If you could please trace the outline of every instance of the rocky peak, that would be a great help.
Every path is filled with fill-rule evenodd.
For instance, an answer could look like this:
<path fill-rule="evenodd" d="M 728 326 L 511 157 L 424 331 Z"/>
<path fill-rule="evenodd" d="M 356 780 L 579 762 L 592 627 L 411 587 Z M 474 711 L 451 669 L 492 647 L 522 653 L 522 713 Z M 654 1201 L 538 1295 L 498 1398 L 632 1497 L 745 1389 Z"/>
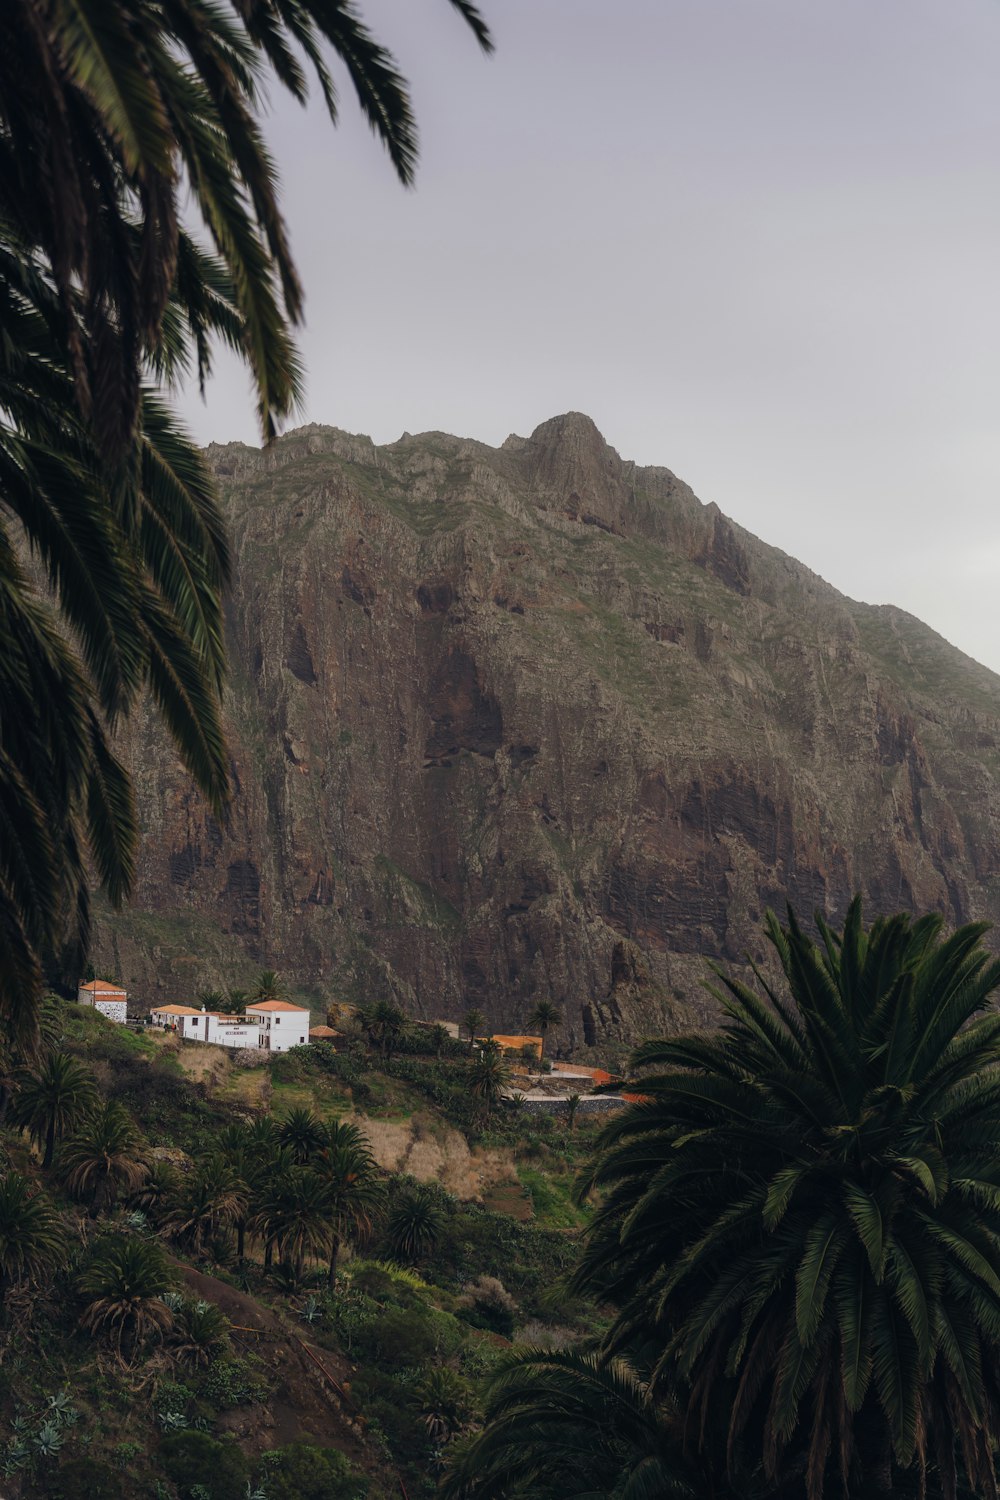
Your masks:
<path fill-rule="evenodd" d="M 591 418 L 579 412 L 570 412 L 548 420 L 537 427 L 519 451 L 522 468 L 536 504 L 569 520 L 621 533 L 627 526 L 626 512 L 629 496 L 623 481 L 624 466 L 618 454 L 606 441 Z"/>

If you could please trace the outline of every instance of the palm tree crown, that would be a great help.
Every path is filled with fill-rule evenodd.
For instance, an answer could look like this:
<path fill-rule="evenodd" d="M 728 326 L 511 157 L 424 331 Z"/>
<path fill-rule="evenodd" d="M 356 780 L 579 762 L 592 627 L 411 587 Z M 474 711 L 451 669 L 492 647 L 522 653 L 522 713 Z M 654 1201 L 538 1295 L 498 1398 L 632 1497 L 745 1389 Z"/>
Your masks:
<path fill-rule="evenodd" d="M 302 317 L 302 296 L 278 202 L 277 177 L 260 129 L 268 76 L 304 103 L 311 69 L 334 121 L 339 101 L 323 50 L 329 46 L 345 66 L 363 112 L 405 183 L 412 177 L 417 142 L 406 86 L 389 54 L 343 0 L 166 0 L 103 0 L 97 5 L 9 0 L 0 10 L 0 824 L 0 1013 L 27 1038 L 34 1030 L 45 962 L 58 956 L 71 979 L 81 971 L 89 938 L 88 879 L 93 868 L 115 904 L 128 895 L 134 876 L 138 831 L 131 783 L 109 732 L 148 689 L 188 770 L 218 815 L 228 798 L 228 762 L 219 709 L 224 672 L 222 604 L 229 555 L 211 476 L 203 458 L 173 420 L 162 396 L 193 371 L 203 385 L 219 342 L 241 356 L 252 371 L 262 435 L 268 441 L 299 400 L 300 373 L 290 330 Z M 450 0 L 488 51 L 490 36 L 470 0 Z M 24 561 L 29 552 L 48 589 L 40 592 Z M 200 219 L 209 250 L 180 222 Z"/>
<path fill-rule="evenodd" d="M 157 1242 L 130 1236 L 111 1239 L 98 1245 L 77 1280 L 78 1289 L 85 1302 L 80 1324 L 89 1331 L 107 1337 L 120 1354 L 127 1345 L 137 1351 L 148 1339 L 171 1329 L 173 1317 L 162 1296 L 171 1286 L 171 1272 L 165 1253 Z"/>
<path fill-rule="evenodd" d="M 44 1144 L 43 1169 L 51 1165 L 55 1142 L 84 1118 L 95 1107 L 97 1092 L 93 1077 L 83 1065 L 65 1053 L 53 1052 L 48 1055 L 37 1071 L 23 1075 L 20 1080 L 12 1112 L 12 1121 L 28 1131 L 34 1141 Z"/>
<path fill-rule="evenodd" d="M 537 1026 L 541 1034 L 541 1041 L 540 1056 L 544 1056 L 544 1050 L 547 1033 L 550 1028 L 558 1028 L 562 1022 L 562 1014 L 558 1007 L 552 1002 L 542 999 L 534 1005 L 528 1019 L 529 1024 Z"/>
<path fill-rule="evenodd" d="M 326 1192 L 326 1212 L 330 1229 L 328 1283 L 332 1288 L 336 1279 L 337 1260 L 342 1242 L 348 1235 L 356 1240 L 368 1235 L 384 1207 L 385 1193 L 370 1146 L 358 1128 L 351 1124 L 335 1124 L 329 1126 L 324 1142 L 312 1160 L 312 1170 L 323 1184 Z"/>
<path fill-rule="evenodd" d="M 146 1151 L 134 1122 L 119 1103 L 110 1102 L 89 1117 L 61 1151 L 61 1163 L 70 1192 L 81 1198 L 90 1197 L 90 1213 L 93 1217 L 114 1203 L 119 1194 L 129 1195 L 139 1187 L 147 1176 Z"/>
<path fill-rule="evenodd" d="M 53 1271 L 64 1262 L 66 1254 L 66 1239 L 58 1215 L 47 1198 L 26 1179 L 16 1172 L 8 1170 L 0 1178 L 0 1307 L 7 1290 L 12 1284 Z"/>
<path fill-rule="evenodd" d="M 968 925 L 944 940 L 940 917 L 879 919 L 865 932 L 857 899 L 840 934 L 818 918 L 820 945 L 806 937 L 791 911 L 786 929 L 769 913 L 766 926 L 785 982 L 780 989 L 755 968 L 760 992 L 719 972 L 714 993 L 726 1017 L 721 1032 L 647 1044 L 633 1058 L 643 1099 L 606 1128 L 597 1162 L 582 1185 L 602 1192 L 577 1281 L 611 1299 L 619 1310 L 605 1346 L 611 1351 L 640 1347 L 653 1365 L 653 1389 L 682 1391 L 694 1432 L 721 1434 L 730 1451 L 759 1433 L 761 1462 L 772 1483 L 788 1465 L 803 1464 L 807 1496 L 817 1500 L 832 1469 L 837 1485 L 890 1489 L 896 1472 L 937 1463 L 945 1493 L 954 1493 L 957 1450 L 971 1483 L 993 1494 L 992 1452 L 1000 1435 L 1000 1018 L 986 1007 L 1000 980 L 1000 964 L 981 947 L 984 926 Z"/>

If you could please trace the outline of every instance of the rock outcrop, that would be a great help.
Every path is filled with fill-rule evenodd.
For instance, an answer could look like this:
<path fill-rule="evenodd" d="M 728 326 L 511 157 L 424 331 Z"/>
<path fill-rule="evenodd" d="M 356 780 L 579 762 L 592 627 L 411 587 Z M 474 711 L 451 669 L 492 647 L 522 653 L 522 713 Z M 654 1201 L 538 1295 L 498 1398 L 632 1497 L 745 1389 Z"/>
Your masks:
<path fill-rule="evenodd" d="M 586 417 L 568 413 L 497 449 L 434 432 L 377 448 L 367 439 L 312 425 L 262 451 L 235 444 L 210 449 L 229 515 L 236 574 L 228 611 L 231 670 L 228 710 L 235 794 L 228 827 L 219 826 L 190 787 L 152 719 L 133 726 L 129 749 L 146 831 L 136 900 L 129 912 L 100 919 L 95 956 L 146 1000 L 185 996 L 212 983 L 237 983 L 258 964 L 285 970 L 304 993 L 350 999 L 392 992 L 417 1015 L 457 1017 L 470 1004 L 515 1031 L 539 997 L 555 999 L 567 1014 L 560 1040 L 574 1046 L 635 1037 L 705 1016 L 704 957 L 735 963 L 760 949 L 760 916 L 769 903 L 841 915 L 854 888 L 865 891 L 870 909 L 940 909 L 951 922 L 996 917 L 1000 906 L 1000 680 L 900 610 L 852 603 L 798 563 L 742 530 L 666 470 L 623 462 Z"/>

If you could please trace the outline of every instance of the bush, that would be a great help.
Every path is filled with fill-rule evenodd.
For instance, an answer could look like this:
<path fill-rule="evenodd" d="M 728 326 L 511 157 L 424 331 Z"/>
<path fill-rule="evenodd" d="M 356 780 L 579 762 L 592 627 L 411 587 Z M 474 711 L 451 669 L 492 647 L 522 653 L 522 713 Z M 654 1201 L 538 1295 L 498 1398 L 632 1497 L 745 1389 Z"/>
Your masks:
<path fill-rule="evenodd" d="M 262 1362 L 252 1354 L 245 1357 L 222 1358 L 215 1361 L 200 1388 L 199 1395 L 217 1408 L 226 1409 L 265 1400 L 269 1392 L 269 1386 Z"/>
<path fill-rule="evenodd" d="M 92 1457 L 81 1457 L 62 1462 L 56 1472 L 48 1481 L 45 1492 L 53 1500 L 80 1500 L 83 1496 L 88 1500 L 123 1500 L 123 1475 L 106 1463 Z"/>
<path fill-rule="evenodd" d="M 359 1500 L 366 1494 L 367 1486 L 342 1454 L 334 1450 L 319 1448 L 300 1441 L 286 1447 L 265 1453 L 262 1457 L 264 1483 L 268 1500 Z"/>
<path fill-rule="evenodd" d="M 203 1486 L 214 1500 L 244 1500 L 251 1469 L 241 1450 L 233 1441 L 218 1441 L 201 1432 L 187 1430 L 163 1437 L 158 1454 L 169 1478 L 177 1485 L 184 1500 L 188 1500 L 195 1486 Z"/>
<path fill-rule="evenodd" d="M 437 1333 L 431 1320 L 417 1311 L 388 1307 L 375 1322 L 370 1332 L 382 1364 L 391 1369 L 423 1365 L 433 1360 L 438 1348 Z"/>
<path fill-rule="evenodd" d="M 500 1280 L 494 1276 L 483 1275 L 467 1286 L 460 1303 L 465 1319 L 472 1325 L 511 1339 L 513 1335 L 518 1307 L 516 1301 L 507 1291 Z"/>

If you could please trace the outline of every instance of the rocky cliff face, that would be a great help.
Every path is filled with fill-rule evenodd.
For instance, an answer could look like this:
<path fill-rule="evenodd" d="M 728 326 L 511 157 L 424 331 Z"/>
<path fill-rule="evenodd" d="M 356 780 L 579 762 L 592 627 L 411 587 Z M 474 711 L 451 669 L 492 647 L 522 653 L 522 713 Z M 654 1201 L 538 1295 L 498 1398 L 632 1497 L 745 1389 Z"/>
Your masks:
<path fill-rule="evenodd" d="M 130 746 L 146 834 L 135 906 L 100 924 L 95 958 L 145 999 L 187 996 L 208 984 L 235 983 L 259 964 L 282 969 L 316 999 L 394 993 L 417 1015 L 454 1017 L 471 1004 L 514 1031 L 542 995 L 565 1009 L 564 1044 L 634 1038 L 705 1015 L 703 955 L 733 963 L 760 949 L 759 922 L 766 904 L 841 914 L 854 888 L 865 890 L 870 910 L 939 908 L 953 923 L 1000 910 L 1000 680 L 903 612 L 851 603 L 799 564 L 740 529 L 666 470 L 623 462 L 586 417 L 569 413 L 495 449 L 437 433 L 404 438 L 385 448 L 323 426 L 296 430 L 264 453 L 236 444 L 209 450 L 226 498 L 237 568 L 228 617 L 232 671 L 228 708 L 235 794 L 229 827 L 220 828 L 191 790 L 152 723 L 136 725 Z"/>

